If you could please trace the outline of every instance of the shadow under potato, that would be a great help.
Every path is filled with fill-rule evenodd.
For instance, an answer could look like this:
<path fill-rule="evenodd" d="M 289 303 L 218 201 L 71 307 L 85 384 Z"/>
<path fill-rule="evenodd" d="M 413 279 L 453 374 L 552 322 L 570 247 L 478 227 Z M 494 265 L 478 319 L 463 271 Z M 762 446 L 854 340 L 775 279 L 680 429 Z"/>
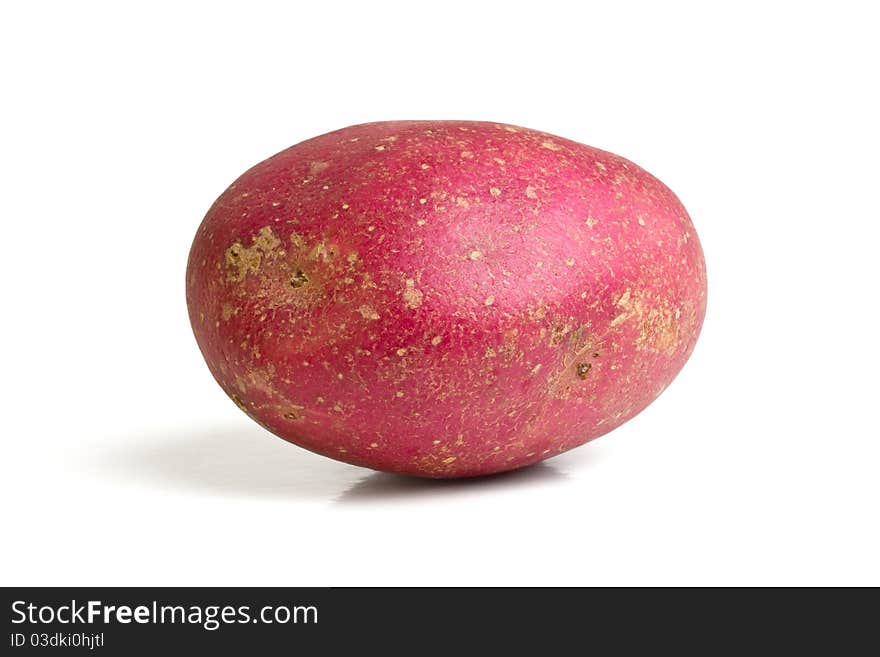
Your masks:
<path fill-rule="evenodd" d="M 567 476 L 547 461 L 507 473 L 463 479 L 427 479 L 373 471 L 319 456 L 280 439 L 257 426 L 242 425 L 203 429 L 171 431 L 128 438 L 98 454 L 97 462 L 99 474 L 142 486 L 228 496 L 270 499 L 314 499 L 346 504 L 354 502 L 374 502 L 431 497 L 563 481 Z"/>
<path fill-rule="evenodd" d="M 457 479 L 434 479 L 414 477 L 382 472 L 375 472 L 357 482 L 345 491 L 336 501 L 339 503 L 368 502 L 403 498 L 443 496 L 470 492 L 496 490 L 507 487 L 522 486 L 563 480 L 568 476 L 544 461 L 528 467 L 497 474 Z"/>
<path fill-rule="evenodd" d="M 257 426 L 242 425 L 151 434 L 130 438 L 101 455 L 99 465 L 102 473 L 133 483 L 160 488 L 193 491 L 225 496 L 300 499 L 331 499 L 370 471 L 321 457 L 279 439 Z"/>

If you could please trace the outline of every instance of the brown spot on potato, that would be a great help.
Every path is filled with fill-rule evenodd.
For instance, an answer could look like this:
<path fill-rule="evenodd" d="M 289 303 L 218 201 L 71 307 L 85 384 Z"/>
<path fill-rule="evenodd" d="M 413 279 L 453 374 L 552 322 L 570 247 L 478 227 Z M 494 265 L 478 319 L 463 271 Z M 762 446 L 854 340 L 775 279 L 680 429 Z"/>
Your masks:
<path fill-rule="evenodd" d="M 629 312 L 622 312 L 613 318 L 610 324 L 611 328 L 615 328 L 629 318 Z"/>
<path fill-rule="evenodd" d="M 327 244 L 326 240 L 322 240 L 314 246 L 309 254 L 310 259 L 316 261 L 325 261 L 336 257 L 337 253 L 337 249 L 335 245 L 331 244 Z"/>
<path fill-rule="evenodd" d="M 403 291 L 403 299 L 407 308 L 414 309 L 418 308 L 422 305 L 423 297 L 423 293 L 415 287 L 415 283 L 413 279 L 406 279 L 405 283 L 405 287 Z"/>
<path fill-rule="evenodd" d="M 646 349 L 664 353 L 671 356 L 678 348 L 680 344 L 680 324 L 673 311 L 666 308 L 654 308 L 642 315 L 641 320 L 640 332 L 635 341 L 636 348 L 641 350 Z"/>
<path fill-rule="evenodd" d="M 303 417 L 302 411 L 304 410 L 303 407 L 297 406 L 283 414 L 283 418 L 290 421 L 296 421 L 302 419 Z"/>
<path fill-rule="evenodd" d="M 262 250 L 266 254 L 267 254 L 279 246 L 281 242 L 273 233 L 271 228 L 268 226 L 264 226 L 254 238 L 253 242 L 255 247 Z"/>
<path fill-rule="evenodd" d="M 611 320 L 610 327 L 615 328 L 624 322 L 631 319 L 637 322 L 639 332 L 635 340 L 635 345 L 638 350 L 648 350 L 671 355 L 677 350 L 681 342 L 680 309 L 672 309 L 667 302 L 647 297 L 642 293 L 627 289 L 616 302 L 616 306 L 621 309 L 620 313 Z"/>
<path fill-rule="evenodd" d="M 359 308 L 358 311 L 362 316 L 364 318 L 370 320 L 378 320 L 380 317 L 374 308 L 368 305 L 364 305 Z"/>
<path fill-rule="evenodd" d="M 550 378 L 548 382 L 548 388 L 551 397 L 557 399 L 566 399 L 572 394 L 572 378 L 577 377 L 585 381 L 593 366 L 589 359 L 591 353 L 594 358 L 599 356 L 597 349 L 598 340 L 595 335 L 590 332 L 588 325 L 583 325 L 569 332 L 565 353 L 558 368 Z"/>
<path fill-rule="evenodd" d="M 307 284 L 308 284 L 309 280 L 308 276 L 300 269 L 297 269 L 295 273 L 290 277 L 289 282 L 290 286 L 295 289 L 302 287 Z"/>
<path fill-rule="evenodd" d="M 564 337 L 570 330 L 568 326 L 561 324 L 556 323 L 551 328 L 551 346 L 557 346 L 562 343 Z"/>
<path fill-rule="evenodd" d="M 246 405 L 235 393 L 229 395 L 232 400 L 236 405 L 240 409 L 246 413 L 250 414 Z"/>
<path fill-rule="evenodd" d="M 263 258 L 270 255 L 282 243 L 273 233 L 270 227 L 265 226 L 254 236 L 252 247 L 246 247 L 240 242 L 235 242 L 225 251 L 225 259 L 227 266 L 233 269 L 226 278 L 232 282 L 242 282 L 248 273 L 254 274 L 258 272 Z"/>
<path fill-rule="evenodd" d="M 233 282 L 241 282 L 248 273 L 256 273 L 259 269 L 262 257 L 261 253 L 255 248 L 244 247 L 240 242 L 236 242 L 227 249 L 225 253 L 226 264 L 235 270 L 227 275 L 227 279 Z"/>
<path fill-rule="evenodd" d="M 325 170 L 329 167 L 329 163 L 324 161 L 314 161 L 310 163 L 309 176 L 314 176 L 320 173 Z"/>

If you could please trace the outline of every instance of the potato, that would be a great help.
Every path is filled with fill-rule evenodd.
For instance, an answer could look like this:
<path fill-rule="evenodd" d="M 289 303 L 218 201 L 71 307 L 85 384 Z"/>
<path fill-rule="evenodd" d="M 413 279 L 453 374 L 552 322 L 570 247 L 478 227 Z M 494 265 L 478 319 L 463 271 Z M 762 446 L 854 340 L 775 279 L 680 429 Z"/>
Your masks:
<path fill-rule="evenodd" d="M 508 125 L 462 121 L 395 121 L 353 126 L 302 142 L 251 168 L 226 190 L 209 210 L 192 244 L 187 271 L 187 304 L 197 342 L 215 379 L 240 408 L 268 430 L 311 451 L 369 468 L 437 478 L 483 475 L 526 466 L 558 454 L 612 430 L 644 409 L 674 378 L 692 352 L 704 317 L 706 298 L 705 264 L 699 241 L 684 207 L 666 186 L 638 166 L 618 156 L 543 132 Z"/>

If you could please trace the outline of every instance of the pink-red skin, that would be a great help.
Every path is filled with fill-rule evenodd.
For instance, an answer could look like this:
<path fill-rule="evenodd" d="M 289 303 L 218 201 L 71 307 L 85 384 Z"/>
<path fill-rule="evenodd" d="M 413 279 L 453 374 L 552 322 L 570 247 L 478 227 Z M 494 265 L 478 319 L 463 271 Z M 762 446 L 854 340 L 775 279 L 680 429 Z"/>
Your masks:
<path fill-rule="evenodd" d="M 613 154 L 549 134 L 510 125 L 464 121 L 394 121 L 353 126 L 302 142 L 253 167 L 230 186 L 210 208 L 192 244 L 187 271 L 187 302 L 195 336 L 214 378 L 240 407 L 269 431 L 316 453 L 375 469 L 438 478 L 484 475 L 523 467 L 580 445 L 611 430 L 640 412 L 666 388 L 690 356 L 700 331 L 706 304 L 705 264 L 698 237 L 682 204 L 664 184 L 631 162 Z"/>

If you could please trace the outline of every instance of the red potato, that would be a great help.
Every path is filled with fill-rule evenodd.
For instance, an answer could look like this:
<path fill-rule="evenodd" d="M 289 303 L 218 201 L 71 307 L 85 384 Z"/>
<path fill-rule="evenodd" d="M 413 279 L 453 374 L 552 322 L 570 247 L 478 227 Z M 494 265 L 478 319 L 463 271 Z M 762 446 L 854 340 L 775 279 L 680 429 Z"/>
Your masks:
<path fill-rule="evenodd" d="M 213 376 L 238 406 L 268 430 L 309 450 L 346 462 L 382 470 L 439 478 L 483 475 L 522 467 L 566 451 L 611 430 L 640 412 L 666 388 L 692 353 L 704 316 L 707 295 L 704 259 L 693 225 L 677 197 L 657 179 L 622 157 L 545 133 L 509 125 L 461 121 L 398 121 L 353 126 L 300 143 L 251 168 L 213 204 L 194 238 L 187 269 L 187 304 L 196 338 Z"/>

